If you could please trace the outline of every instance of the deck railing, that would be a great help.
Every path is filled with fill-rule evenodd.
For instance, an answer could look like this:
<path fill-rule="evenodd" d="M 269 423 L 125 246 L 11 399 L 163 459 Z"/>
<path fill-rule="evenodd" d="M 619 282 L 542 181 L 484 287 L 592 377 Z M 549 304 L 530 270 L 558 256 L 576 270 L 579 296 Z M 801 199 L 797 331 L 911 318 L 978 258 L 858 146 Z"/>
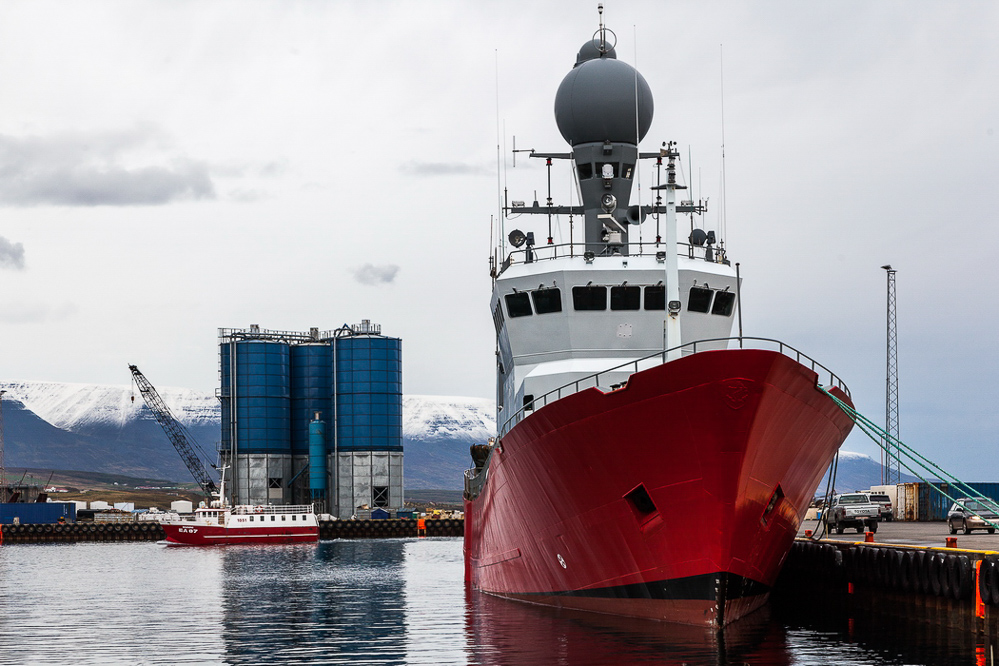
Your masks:
<path fill-rule="evenodd" d="M 805 366 L 817 373 L 819 383 L 828 375 L 829 381 L 825 386 L 834 386 L 839 388 L 848 396 L 852 395 L 845 383 L 830 370 L 794 347 L 775 339 L 743 336 L 739 337 L 719 338 L 699 340 L 661 351 L 639 359 L 630 361 L 565 384 L 527 403 L 504 423 L 498 433 L 498 439 L 523 419 L 527 412 L 532 411 L 564 397 L 589 388 L 604 388 L 611 390 L 625 386 L 627 380 L 602 386 L 600 380 L 604 376 L 626 372 L 630 375 L 665 363 L 668 356 L 675 352 L 685 355 L 728 348 L 728 343 L 737 342 L 739 348 L 745 348 L 747 343 L 753 343 L 753 348 L 771 348 Z M 719 343 L 726 343 L 726 347 L 719 347 Z"/>
<path fill-rule="evenodd" d="M 587 244 L 582 242 L 530 246 L 511 251 L 503 262 L 502 271 L 514 263 L 528 263 L 568 257 L 580 257 L 589 261 L 595 258 L 653 256 L 665 263 L 665 243 L 630 241 L 626 246 L 607 247 L 600 253 L 587 252 Z M 708 262 L 729 265 L 725 248 L 679 242 L 676 247 L 679 255 Z M 626 249 L 628 255 L 614 254 L 615 250 L 620 251 Z"/>

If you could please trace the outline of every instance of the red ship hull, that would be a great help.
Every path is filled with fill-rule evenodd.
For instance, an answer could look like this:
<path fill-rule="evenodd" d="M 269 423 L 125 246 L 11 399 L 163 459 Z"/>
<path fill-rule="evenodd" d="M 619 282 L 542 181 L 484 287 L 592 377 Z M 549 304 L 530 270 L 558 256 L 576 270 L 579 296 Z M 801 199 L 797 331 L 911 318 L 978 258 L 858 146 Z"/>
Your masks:
<path fill-rule="evenodd" d="M 465 578 L 473 587 L 495 595 L 559 607 L 699 625 L 722 626 L 760 607 L 766 600 L 820 479 L 853 423 L 816 385 L 816 373 L 778 352 L 742 349 L 702 352 L 632 375 L 625 387 L 606 394 L 596 388 L 582 391 L 540 408 L 509 431 L 492 452 L 481 493 L 465 502 Z M 834 388 L 836 396 L 849 402 L 846 395 Z"/>
<path fill-rule="evenodd" d="M 161 525 L 166 533 L 166 543 L 181 545 L 222 545 L 245 544 L 279 544 L 313 542 L 319 542 L 319 531 L 317 526 L 285 527 L 225 527 L 213 525 L 173 524 L 165 523 Z"/>

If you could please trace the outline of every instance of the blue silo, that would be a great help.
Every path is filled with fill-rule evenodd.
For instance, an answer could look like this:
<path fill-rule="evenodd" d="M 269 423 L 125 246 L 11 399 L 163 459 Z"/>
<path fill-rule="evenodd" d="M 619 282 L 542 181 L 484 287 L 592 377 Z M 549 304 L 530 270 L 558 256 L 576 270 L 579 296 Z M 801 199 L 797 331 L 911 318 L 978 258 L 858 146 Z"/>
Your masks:
<path fill-rule="evenodd" d="M 288 343 L 267 340 L 243 339 L 220 344 L 221 383 L 223 400 L 222 431 L 223 448 L 238 454 L 290 454 L 290 356 Z M 232 422 L 233 411 L 235 416 L 235 429 Z M 235 434 L 235 447 L 231 440 Z"/>
<path fill-rule="evenodd" d="M 335 380 L 336 446 L 339 451 L 402 451 L 402 367 L 400 339 L 369 335 L 354 335 L 335 339 Z"/>
<path fill-rule="evenodd" d="M 291 427 L 290 440 L 293 455 L 310 455 L 310 424 L 316 411 L 330 415 L 332 407 L 333 387 L 331 356 L 332 350 L 329 342 L 294 344 L 290 349 Z"/>

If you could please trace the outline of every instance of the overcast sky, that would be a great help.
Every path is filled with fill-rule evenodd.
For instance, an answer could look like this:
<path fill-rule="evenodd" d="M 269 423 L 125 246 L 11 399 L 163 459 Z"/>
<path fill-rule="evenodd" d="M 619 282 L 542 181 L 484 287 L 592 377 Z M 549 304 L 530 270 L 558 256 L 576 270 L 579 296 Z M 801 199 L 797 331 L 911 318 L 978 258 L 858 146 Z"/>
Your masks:
<path fill-rule="evenodd" d="M 0 9 L 0 378 L 126 384 L 134 362 L 158 385 L 213 390 L 217 385 L 217 328 L 255 325 L 286 330 L 328 329 L 369 318 L 403 340 L 405 393 L 493 397 L 494 342 L 489 312 L 489 230 L 497 199 L 497 126 L 504 145 L 565 152 L 552 115 L 554 91 L 597 26 L 596 2 L 19 2 L 7 0 Z M 605 15 L 621 59 L 637 65 L 654 91 L 655 119 L 642 150 L 675 139 L 684 155 L 685 180 L 711 202 L 705 225 L 723 233 L 731 257 L 742 265 L 745 333 L 782 339 L 834 369 L 849 384 L 859 409 L 879 423 L 884 420 L 886 262 L 898 269 L 898 324 L 902 439 L 955 471 L 981 480 L 999 479 L 996 322 L 999 148 L 999 2 L 621 2 L 606 0 Z M 514 199 L 544 198 L 545 169 L 522 158 L 502 176 Z M 724 84 L 726 224 L 721 227 L 722 80 Z M 569 175 L 556 172 L 554 199 L 569 201 Z M 854 434 L 845 447 L 877 456 L 876 447 Z M 568 240 L 564 219 L 555 238 Z"/>

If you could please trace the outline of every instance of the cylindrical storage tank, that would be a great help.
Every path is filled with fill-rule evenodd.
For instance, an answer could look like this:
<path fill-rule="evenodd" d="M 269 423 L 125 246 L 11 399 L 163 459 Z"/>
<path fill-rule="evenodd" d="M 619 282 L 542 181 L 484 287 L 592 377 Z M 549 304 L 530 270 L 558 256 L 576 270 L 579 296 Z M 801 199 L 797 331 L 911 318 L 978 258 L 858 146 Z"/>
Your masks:
<path fill-rule="evenodd" d="M 222 402 L 222 433 L 223 449 L 231 448 L 232 418 L 236 419 L 236 454 L 263 453 L 290 454 L 290 365 L 289 344 L 281 342 L 249 339 L 222 343 L 220 347 Z"/>
<path fill-rule="evenodd" d="M 313 500 L 325 500 L 327 484 L 327 451 L 325 429 L 325 422 L 320 419 L 320 413 L 316 412 L 313 419 L 309 424 L 309 479 L 310 495 Z"/>
<path fill-rule="evenodd" d="M 402 368 L 400 339 L 377 336 L 358 335 L 335 339 L 335 359 L 336 445 L 339 451 L 363 450 L 370 451 L 402 451 Z"/>
<path fill-rule="evenodd" d="M 333 383 L 331 361 L 332 348 L 329 342 L 297 344 L 290 348 L 291 444 L 292 453 L 296 455 L 310 455 L 310 425 L 317 410 L 325 416 L 331 414 L 332 406 Z"/>

